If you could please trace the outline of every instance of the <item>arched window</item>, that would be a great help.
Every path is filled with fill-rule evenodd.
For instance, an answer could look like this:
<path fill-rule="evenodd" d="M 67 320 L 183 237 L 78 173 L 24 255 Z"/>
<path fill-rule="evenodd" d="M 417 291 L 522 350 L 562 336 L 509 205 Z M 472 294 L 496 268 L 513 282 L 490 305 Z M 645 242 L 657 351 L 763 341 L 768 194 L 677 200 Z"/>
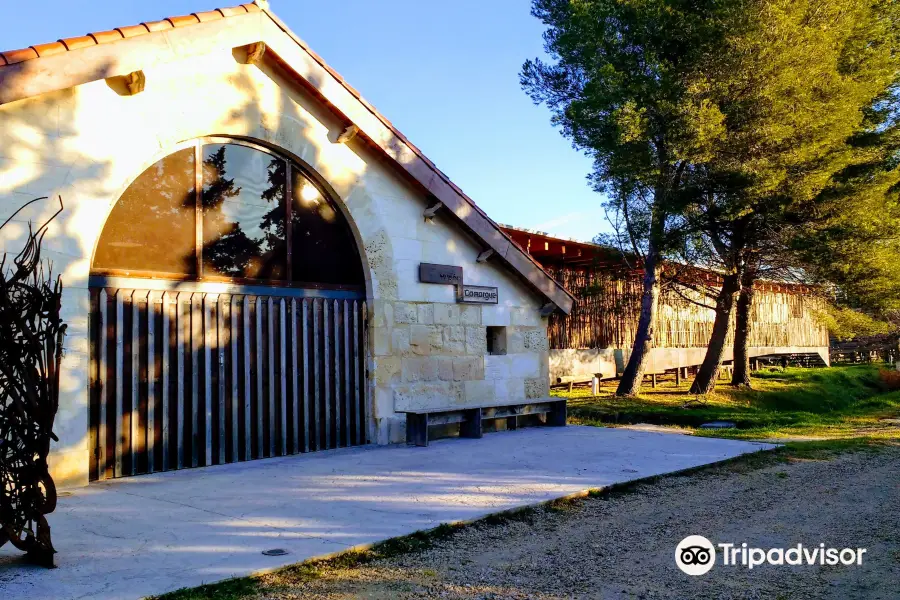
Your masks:
<path fill-rule="evenodd" d="M 212 138 L 178 151 L 158 161 L 135 180 L 113 208 L 102 231 L 93 262 L 93 275 L 120 275 L 278 284 L 299 287 L 359 288 L 365 283 L 361 262 L 349 225 L 325 192 L 297 164 L 249 142 Z"/>

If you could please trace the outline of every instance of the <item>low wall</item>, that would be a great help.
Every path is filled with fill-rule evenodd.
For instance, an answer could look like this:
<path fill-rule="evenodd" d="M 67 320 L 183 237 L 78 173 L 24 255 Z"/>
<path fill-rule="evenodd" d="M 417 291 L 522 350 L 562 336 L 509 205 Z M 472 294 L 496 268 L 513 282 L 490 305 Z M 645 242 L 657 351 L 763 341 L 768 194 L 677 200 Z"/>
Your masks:
<path fill-rule="evenodd" d="M 590 376 L 599 372 L 602 378 L 612 378 L 622 371 L 632 349 L 604 348 L 606 349 L 572 349 L 550 350 L 550 372 L 551 384 L 555 383 L 557 378 L 565 376 Z M 706 348 L 652 348 L 648 361 L 647 374 L 664 372 L 669 369 L 699 365 L 705 356 Z M 750 357 L 776 355 L 801 354 L 817 353 L 826 364 L 830 364 L 829 347 L 750 347 Z M 724 351 L 723 360 L 728 361 L 733 359 L 732 349 L 728 348 Z"/>

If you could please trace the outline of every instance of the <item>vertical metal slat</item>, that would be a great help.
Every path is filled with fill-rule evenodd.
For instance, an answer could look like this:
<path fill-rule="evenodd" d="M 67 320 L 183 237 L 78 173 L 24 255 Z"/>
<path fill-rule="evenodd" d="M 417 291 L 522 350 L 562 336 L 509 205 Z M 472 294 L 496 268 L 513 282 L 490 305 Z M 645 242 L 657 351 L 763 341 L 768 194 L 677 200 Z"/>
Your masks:
<path fill-rule="evenodd" d="M 175 297 L 176 341 L 177 377 L 176 388 L 177 392 L 176 419 L 177 469 L 183 468 L 184 464 L 185 445 L 184 441 L 185 433 L 185 392 L 184 388 L 185 366 L 185 321 L 183 297 L 191 295 L 179 293 Z"/>
<path fill-rule="evenodd" d="M 99 375 L 98 379 L 99 397 L 98 448 L 98 479 L 104 479 L 108 471 L 107 442 L 107 417 L 108 349 L 108 298 L 106 289 L 101 289 L 99 295 L 100 326 L 99 331 Z"/>
<path fill-rule="evenodd" d="M 203 337 L 202 322 L 202 309 L 203 293 L 194 293 L 191 297 L 190 309 L 191 317 L 191 396 L 191 466 L 196 468 L 199 464 L 199 431 L 200 367 L 199 362 Z"/>
<path fill-rule="evenodd" d="M 132 401 L 131 405 L 130 432 L 130 455 L 131 459 L 130 472 L 133 475 L 137 473 L 137 464 L 139 436 L 140 410 L 140 391 L 138 378 L 140 365 L 140 327 L 140 305 L 138 291 L 132 291 L 131 302 L 132 321 L 131 344 L 131 395 Z"/>
<path fill-rule="evenodd" d="M 297 356 L 297 305 L 296 300 L 292 298 L 290 302 L 290 312 L 291 316 L 290 325 L 290 337 L 289 344 L 290 348 L 291 380 L 292 419 L 293 423 L 292 452 L 299 453 L 299 432 L 300 420 L 298 410 L 298 380 L 299 370 Z"/>
<path fill-rule="evenodd" d="M 308 324 L 308 303 L 306 299 L 302 299 L 301 327 L 302 350 L 303 372 L 303 414 L 302 416 L 303 422 L 304 452 L 310 452 L 309 427 L 310 400 L 309 397 L 309 356 L 308 341 L 309 337 Z"/>
<path fill-rule="evenodd" d="M 312 303 L 313 308 L 312 312 L 313 322 L 313 360 L 314 382 L 312 402 L 313 408 L 313 424 L 315 431 L 315 449 L 321 449 L 320 428 L 320 417 L 319 402 L 320 398 L 319 359 L 319 323 L 318 312 L 319 302 L 314 299 Z"/>
<path fill-rule="evenodd" d="M 169 321 L 170 311 L 168 292 L 164 292 L 161 297 L 162 305 L 162 376 L 161 402 L 162 434 L 161 438 L 162 448 L 162 459 L 161 470 L 167 470 L 169 466 L 169 363 L 170 337 L 170 325 Z"/>
<path fill-rule="evenodd" d="M 124 345 L 123 316 L 124 312 L 123 297 L 127 292 L 123 290 L 117 290 L 116 297 L 116 344 L 115 371 L 116 375 L 115 408 L 115 436 L 114 477 L 121 477 L 123 473 L 123 445 L 124 441 L 123 422 L 124 413 L 123 402 L 123 357 Z"/>
<path fill-rule="evenodd" d="M 279 301 L 279 331 L 280 377 L 279 398 L 281 435 L 280 440 L 280 451 L 282 456 L 287 455 L 287 437 L 288 433 L 287 420 L 287 414 L 286 369 L 286 308 L 285 301 L 282 297 Z"/>
<path fill-rule="evenodd" d="M 263 340 L 262 311 L 263 302 L 261 297 L 256 297 L 256 316 L 255 320 L 256 332 L 256 371 L 257 393 L 256 401 L 257 411 L 257 421 L 256 426 L 258 438 L 257 443 L 258 454 L 257 458 L 262 458 L 264 455 L 264 415 L 263 407 L 264 403 L 263 384 L 264 373 L 262 371 L 263 362 L 262 357 Z"/>
<path fill-rule="evenodd" d="M 323 359 L 324 369 L 324 407 L 325 449 L 331 449 L 331 409 L 330 404 L 331 398 L 330 390 L 331 384 L 331 366 L 329 358 L 331 346 L 330 341 L 328 319 L 329 321 L 329 302 L 323 299 L 323 317 L 322 330 L 324 341 L 324 355 Z"/>
<path fill-rule="evenodd" d="M 218 429 L 217 433 L 218 441 L 218 464 L 226 464 L 226 405 L 225 400 L 226 394 L 225 361 L 226 341 L 224 325 L 225 317 L 223 297 L 221 294 L 217 299 L 216 328 L 216 336 L 218 363 Z"/>
<path fill-rule="evenodd" d="M 350 327 L 349 314 L 349 300 L 342 301 L 343 309 L 343 329 L 344 367 L 344 379 L 345 385 L 343 394 L 344 408 L 344 439 L 347 446 L 351 445 L 351 436 L 350 432 L 351 422 L 351 412 L 350 393 L 351 379 L 350 370 L 351 366 L 350 359 L 349 334 Z"/>
<path fill-rule="evenodd" d="M 341 443 L 342 420 L 341 418 L 342 414 L 341 407 L 342 402 L 341 393 L 341 375 L 340 360 L 341 356 L 340 335 L 339 330 L 341 313 L 338 300 L 334 300 L 333 304 L 334 338 L 334 349 L 333 347 L 334 361 L 335 401 L 335 447 L 340 447 Z"/>
<path fill-rule="evenodd" d="M 355 376 L 354 377 L 354 390 L 353 401 L 354 405 L 358 407 L 359 403 L 361 375 L 359 340 L 360 342 L 359 327 L 359 311 L 357 301 L 354 300 L 352 308 L 353 314 L 353 356 Z M 356 428 L 354 435 L 356 443 L 362 444 L 362 438 L 360 434 L 362 417 L 357 408 Z"/>
<path fill-rule="evenodd" d="M 148 339 L 147 348 L 148 377 L 147 398 L 147 434 L 146 438 L 147 472 L 151 473 L 155 471 L 155 395 L 156 377 L 155 368 L 156 360 L 155 327 L 156 308 L 154 292 L 148 290 L 147 299 L 147 335 Z"/>
<path fill-rule="evenodd" d="M 242 331 L 243 347 L 244 383 L 244 392 L 243 396 L 244 404 L 244 432 L 245 460 L 250 460 L 252 455 L 251 448 L 251 443 L 252 439 L 251 434 L 252 427 L 251 408 L 251 388 L 250 361 L 251 350 L 250 349 L 250 301 L 249 296 L 244 296 L 242 306 L 242 315 L 243 327 Z"/>
<path fill-rule="evenodd" d="M 275 314 L 273 300 L 270 296 L 266 301 L 267 309 L 267 351 L 268 373 L 268 397 L 269 419 L 268 427 L 269 431 L 269 456 L 275 456 L 276 420 L 276 411 L 275 400 L 276 390 L 275 371 L 276 359 L 274 353 L 275 327 L 274 322 Z"/>
<path fill-rule="evenodd" d="M 360 444 L 366 444 L 369 438 L 367 431 L 370 425 L 365 417 L 366 413 L 366 409 L 369 405 L 369 387 L 367 384 L 367 368 L 366 370 L 367 358 L 366 354 L 368 346 L 367 331 L 366 323 L 368 314 L 367 309 L 367 304 L 364 300 L 361 304 L 362 335 L 360 369 L 362 373 L 361 389 L 362 395 L 358 410 L 359 411 L 360 433 Z"/>
<path fill-rule="evenodd" d="M 203 371 L 204 379 L 203 383 L 204 395 L 204 444 L 205 448 L 204 465 L 208 466 L 212 464 L 213 417 L 212 410 L 213 403 L 212 390 L 212 368 L 211 361 L 213 344 L 217 341 L 213 337 L 216 332 L 212 315 L 212 305 L 217 301 L 209 294 L 202 294 L 202 314 L 203 330 L 201 339 L 203 344 Z"/>
<path fill-rule="evenodd" d="M 237 296 L 231 296 L 230 301 L 230 331 L 229 340 L 231 355 L 231 397 L 232 401 L 231 408 L 232 430 L 232 461 L 236 463 L 239 459 L 239 439 L 240 435 L 239 420 L 239 410 L 238 337 L 237 333 L 239 325 L 237 315 L 237 305 L 241 302 Z"/>

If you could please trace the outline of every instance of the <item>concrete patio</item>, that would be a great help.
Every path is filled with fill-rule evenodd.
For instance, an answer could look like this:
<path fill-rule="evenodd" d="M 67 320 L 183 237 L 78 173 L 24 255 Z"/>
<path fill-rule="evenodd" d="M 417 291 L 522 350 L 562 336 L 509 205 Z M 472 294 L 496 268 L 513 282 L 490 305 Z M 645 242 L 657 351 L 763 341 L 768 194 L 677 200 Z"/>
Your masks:
<path fill-rule="evenodd" d="M 482 440 L 452 439 L 435 442 L 427 449 L 401 446 L 356 448 L 131 478 L 95 484 L 66 493 L 50 519 L 59 569 L 46 570 L 24 564 L 11 546 L 0 547 L 0 598 L 38 600 L 89 598 L 126 600 L 266 570 L 451 522 L 475 519 L 493 512 L 541 502 L 595 488 L 694 467 L 773 447 L 766 444 L 627 430 L 571 426 L 566 428 L 534 428 L 486 435 Z M 261 551 L 281 547 L 290 554 L 271 558 Z"/>

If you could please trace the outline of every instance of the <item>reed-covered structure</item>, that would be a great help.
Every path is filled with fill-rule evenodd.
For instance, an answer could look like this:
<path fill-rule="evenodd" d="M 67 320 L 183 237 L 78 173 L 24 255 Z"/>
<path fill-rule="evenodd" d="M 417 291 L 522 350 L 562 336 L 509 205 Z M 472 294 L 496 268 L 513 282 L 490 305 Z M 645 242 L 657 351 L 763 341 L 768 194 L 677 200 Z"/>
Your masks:
<path fill-rule="evenodd" d="M 641 274 L 614 250 L 600 245 L 552 237 L 545 233 L 504 226 L 505 231 L 576 297 L 575 306 L 568 315 L 557 313 L 551 315 L 548 324 L 551 381 L 567 377 L 589 376 L 600 373 L 603 378 L 614 377 L 621 372 L 632 345 L 638 320 L 642 287 Z M 787 283 L 760 281 L 757 286 L 752 313 L 750 357 L 801 357 L 825 364 L 829 363 L 829 339 L 827 329 L 816 316 L 825 308 L 825 300 L 808 286 Z M 669 287 L 663 290 L 659 306 L 656 340 L 647 374 L 660 373 L 675 368 L 696 366 L 702 362 L 712 329 L 715 312 L 690 299 L 710 304 L 714 303 L 689 290 Z M 715 287 L 716 273 L 695 270 L 693 276 L 704 279 L 703 284 Z M 732 324 L 724 360 L 731 361 Z"/>

